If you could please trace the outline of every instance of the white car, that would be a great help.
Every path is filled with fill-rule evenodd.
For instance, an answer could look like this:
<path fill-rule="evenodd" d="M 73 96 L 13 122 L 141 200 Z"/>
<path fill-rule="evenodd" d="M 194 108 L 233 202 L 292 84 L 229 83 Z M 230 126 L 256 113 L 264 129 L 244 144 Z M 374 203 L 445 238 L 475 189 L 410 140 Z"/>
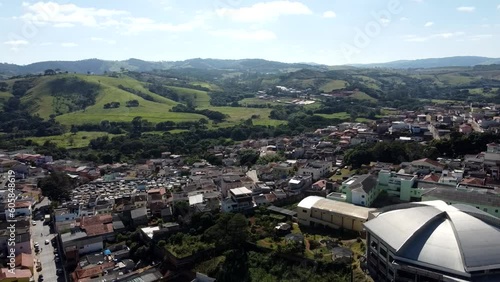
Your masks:
<path fill-rule="evenodd" d="M 47 245 L 51 242 L 49 240 L 45 240 L 45 245 Z"/>

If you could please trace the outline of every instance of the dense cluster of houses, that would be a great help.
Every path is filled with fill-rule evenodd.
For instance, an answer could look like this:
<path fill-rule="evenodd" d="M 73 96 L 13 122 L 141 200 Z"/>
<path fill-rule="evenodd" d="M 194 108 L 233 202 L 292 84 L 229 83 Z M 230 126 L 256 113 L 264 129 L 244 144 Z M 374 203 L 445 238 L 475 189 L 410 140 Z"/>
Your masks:
<path fill-rule="evenodd" d="M 441 200 L 449 204 L 466 204 L 500 218 L 500 144 L 488 144 L 485 152 L 460 159 L 422 159 L 396 165 L 376 162 L 362 168 L 363 174 L 348 173 L 335 182 L 332 177 L 345 170 L 342 153 L 348 147 L 387 139 L 422 142 L 436 138 L 445 138 L 453 131 L 469 134 L 473 132 L 496 131 L 500 124 L 497 109 L 492 106 L 480 108 L 444 105 L 426 108 L 425 113 L 413 112 L 399 112 L 371 124 L 346 122 L 298 136 L 248 140 L 229 146 L 215 146 L 208 151 L 224 164 L 217 167 L 203 160 L 188 164 L 186 157 L 165 152 L 157 159 L 151 159 L 142 164 L 115 163 L 101 166 L 69 160 L 54 161 L 51 157 L 25 152 L 0 153 L 0 174 L 13 169 L 18 179 L 15 192 L 15 212 L 18 222 L 16 233 L 16 264 L 21 270 L 19 275 L 32 276 L 34 267 L 31 247 L 30 226 L 33 205 L 41 200 L 41 192 L 35 183 L 52 171 L 62 171 L 80 183 L 72 192 L 71 199 L 55 209 L 51 217 L 67 267 L 74 269 L 71 275 L 75 282 L 137 274 L 127 246 L 115 246 L 108 248 L 106 242 L 114 240 L 116 235 L 128 228 L 141 228 L 144 238 L 152 238 L 152 233 L 173 230 L 179 226 L 173 222 L 189 221 L 189 216 L 183 217 L 176 213 L 176 205 L 188 206 L 189 213 L 219 210 L 226 212 L 243 212 L 259 206 L 278 204 L 291 199 L 301 199 L 308 195 L 323 196 L 310 199 L 299 205 L 299 223 L 349 228 L 359 231 L 380 194 L 396 202 Z M 248 168 L 239 165 L 240 151 L 254 149 L 262 155 L 281 153 L 286 160 Z M 1 185 L 0 190 L 0 217 L 6 220 L 7 189 Z M 6 243 L 11 235 L 6 231 L 7 223 L 3 219 L 0 234 L 1 253 L 6 254 Z M 315 217 L 315 212 L 319 215 L 325 212 L 332 214 L 329 220 Z M 153 268 L 143 272 L 155 277 L 160 274 Z M 150 226 L 153 219 L 161 218 L 163 223 Z M 342 213 L 341 219 L 334 219 L 334 213 Z"/>

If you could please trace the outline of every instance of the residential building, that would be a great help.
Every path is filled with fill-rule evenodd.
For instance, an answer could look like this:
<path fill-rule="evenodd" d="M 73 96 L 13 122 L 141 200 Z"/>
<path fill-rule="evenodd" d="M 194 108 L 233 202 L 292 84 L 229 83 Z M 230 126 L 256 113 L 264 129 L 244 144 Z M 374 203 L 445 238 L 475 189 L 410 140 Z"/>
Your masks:
<path fill-rule="evenodd" d="M 432 201 L 430 202 L 410 203 L 387 207 L 379 211 L 377 216 L 364 224 L 367 234 L 367 264 L 370 275 L 377 281 L 492 281 L 500 281 L 500 221 L 481 211 L 465 205 L 450 206 L 442 201 Z"/>
<path fill-rule="evenodd" d="M 405 201 L 410 201 L 412 197 L 418 197 L 419 193 L 418 188 L 414 188 L 417 180 L 417 175 L 395 173 L 387 170 L 381 170 L 378 175 L 378 187 L 380 191 L 386 191 L 390 196 L 399 197 L 400 200 Z"/>
<path fill-rule="evenodd" d="M 411 163 L 412 168 L 416 169 L 417 170 L 422 170 L 420 169 L 428 170 L 432 172 L 442 172 L 444 168 L 444 165 L 436 161 L 426 158 L 422 159 L 421 159 L 413 161 Z"/>
<path fill-rule="evenodd" d="M 229 189 L 229 197 L 222 201 L 222 211 L 227 212 L 235 212 L 242 211 L 250 209 L 254 207 L 252 196 L 252 191 L 245 187 L 238 187 L 240 188 Z"/>
<path fill-rule="evenodd" d="M 299 203 L 297 207 L 297 215 L 299 224 L 312 227 L 316 226 L 331 227 L 329 228 L 339 229 L 341 228 L 354 231 L 361 232 L 363 231 L 363 223 L 367 221 L 369 216 L 369 212 L 376 211 L 372 209 L 338 201 L 316 196 L 308 196 Z"/>
<path fill-rule="evenodd" d="M 294 177 L 288 181 L 288 187 L 287 191 L 291 194 L 298 194 L 307 189 L 310 189 L 312 185 L 312 178 L 309 174 L 304 176 L 300 175 Z"/>
<path fill-rule="evenodd" d="M 341 192 L 346 195 L 345 200 L 346 202 L 361 206 L 370 207 L 373 202 L 379 194 L 379 190 L 377 187 L 377 179 L 375 176 L 368 174 L 362 175 L 356 175 L 351 177 L 343 182 L 340 188 Z M 340 200 L 342 199 L 337 197 L 336 192 L 329 197 L 328 195 L 327 198 L 334 200 Z"/>
<path fill-rule="evenodd" d="M 303 176 L 307 175 L 311 176 L 313 181 L 317 181 L 318 180 L 322 177 L 328 176 L 332 171 L 332 162 L 324 161 L 312 161 L 314 162 L 309 162 L 304 166 L 300 168 L 299 169 L 297 175 Z"/>

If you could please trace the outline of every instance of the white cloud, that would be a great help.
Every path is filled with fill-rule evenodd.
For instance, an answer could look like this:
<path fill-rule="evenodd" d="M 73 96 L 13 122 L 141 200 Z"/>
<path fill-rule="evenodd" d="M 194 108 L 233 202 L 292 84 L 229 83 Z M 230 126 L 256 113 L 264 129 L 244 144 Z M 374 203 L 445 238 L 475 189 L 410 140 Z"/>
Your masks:
<path fill-rule="evenodd" d="M 401 16 L 400 21 L 407 21 L 410 19 L 406 17 L 402 17 Z"/>
<path fill-rule="evenodd" d="M 434 25 L 434 22 L 429 22 L 431 21 L 427 22 L 426 22 L 424 26 L 425 27 L 430 27 Z"/>
<path fill-rule="evenodd" d="M 220 37 L 224 37 L 233 39 L 238 40 L 254 40 L 256 41 L 271 40 L 276 38 L 276 35 L 272 31 L 264 30 L 256 30 L 252 31 L 244 30 L 228 29 L 230 30 L 225 30 L 211 31 L 210 34 L 214 36 Z"/>
<path fill-rule="evenodd" d="M 96 37 L 91 37 L 90 40 L 93 41 L 100 42 L 104 42 L 111 45 L 116 44 L 116 42 L 117 41 L 104 38 Z"/>
<path fill-rule="evenodd" d="M 3 43 L 12 47 L 17 47 L 23 45 L 28 45 L 29 43 L 28 41 L 24 40 L 11 40 L 7 41 L 3 42 Z"/>
<path fill-rule="evenodd" d="M 497 7 L 498 10 L 500 10 L 500 3 Z"/>
<path fill-rule="evenodd" d="M 198 27 L 202 27 L 204 25 L 205 19 L 204 15 L 200 15 L 196 17 L 190 22 L 178 24 L 165 23 L 157 22 L 149 18 L 136 18 L 130 17 L 120 24 L 124 29 L 128 33 L 135 33 L 147 31 L 158 31 L 177 32 L 190 31 Z"/>
<path fill-rule="evenodd" d="M 79 24 L 85 26 L 98 26 L 102 22 L 117 16 L 121 16 L 129 14 L 129 12 L 121 10 L 109 9 L 83 8 L 73 4 L 61 4 L 53 2 L 37 2 L 33 4 L 24 2 L 22 6 L 28 11 L 20 17 L 22 19 L 39 25 L 50 24 Z"/>
<path fill-rule="evenodd" d="M 76 47 L 79 45 L 73 42 L 65 42 L 60 44 L 62 45 L 60 46 L 69 48 L 72 47 Z"/>
<path fill-rule="evenodd" d="M 75 26 L 74 24 L 70 23 L 57 23 L 53 25 L 54 27 L 63 28 L 70 28 Z"/>
<path fill-rule="evenodd" d="M 336 17 L 336 13 L 333 11 L 326 11 L 323 13 L 323 17 L 326 18 L 334 18 Z"/>
<path fill-rule="evenodd" d="M 450 32 L 448 33 L 443 33 L 433 34 L 428 36 L 424 36 L 410 35 L 403 36 L 404 41 L 411 42 L 425 42 L 434 39 L 448 39 L 465 35 L 465 33 L 463 32 Z"/>
<path fill-rule="evenodd" d="M 216 10 L 216 14 L 220 17 L 225 18 L 229 18 L 234 21 L 243 22 L 257 22 L 259 23 L 273 21 L 284 15 L 309 15 L 313 13 L 306 5 L 300 2 L 282 1 L 274 1 L 270 2 L 257 3 L 249 7 L 235 8 L 222 8 Z"/>
<path fill-rule="evenodd" d="M 391 22 L 390 20 L 384 17 L 382 17 L 378 20 L 382 23 L 382 25 L 386 26 L 387 25 Z"/>
<path fill-rule="evenodd" d="M 477 34 L 479 35 L 474 35 L 469 37 L 468 39 L 472 41 L 477 41 L 485 39 L 491 38 L 494 36 L 491 34 Z"/>
<path fill-rule="evenodd" d="M 457 10 L 457 11 L 462 12 L 474 12 L 476 8 L 472 6 L 460 6 L 462 7 L 458 7 Z"/>
<path fill-rule="evenodd" d="M 197 13 L 190 22 L 177 24 L 160 22 L 155 21 L 149 18 L 137 17 L 133 17 L 128 11 L 112 9 L 102 9 L 81 7 L 74 4 L 61 4 L 53 2 L 38 2 L 33 4 L 25 2 L 22 5 L 27 12 L 20 17 L 20 19 L 39 25 L 51 25 L 55 27 L 71 27 L 78 25 L 89 27 L 104 28 L 108 28 L 112 27 L 122 31 L 122 33 L 129 34 L 150 31 L 161 31 L 172 32 L 189 31 L 198 28 L 204 27 L 205 21 L 211 15 L 207 13 Z M 160 4 L 165 8 L 169 1 L 162 1 Z"/>

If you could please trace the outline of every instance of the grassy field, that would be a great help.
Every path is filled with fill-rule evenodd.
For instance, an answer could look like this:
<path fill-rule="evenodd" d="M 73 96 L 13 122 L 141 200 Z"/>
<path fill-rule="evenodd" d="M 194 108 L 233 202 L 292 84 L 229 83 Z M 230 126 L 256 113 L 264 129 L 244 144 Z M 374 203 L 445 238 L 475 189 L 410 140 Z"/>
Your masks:
<path fill-rule="evenodd" d="M 468 76 L 464 76 L 457 73 L 453 73 L 451 74 L 441 74 L 437 75 L 437 79 L 441 82 L 450 85 L 462 85 L 470 83 L 479 79 L 478 77 Z"/>
<path fill-rule="evenodd" d="M 83 110 L 64 114 L 56 117 L 58 121 L 65 125 L 89 123 L 99 123 L 104 120 L 113 121 L 130 121 L 135 117 L 139 116 L 152 122 L 171 121 L 177 122 L 190 121 L 196 121 L 205 117 L 202 115 L 187 113 L 174 113 L 169 111 L 173 106 L 177 104 L 176 102 L 153 93 L 146 89 L 142 83 L 131 78 L 126 77 L 116 78 L 104 76 L 71 75 L 65 77 L 76 77 L 82 80 L 100 85 L 101 89 L 95 104 Z M 38 104 L 34 112 L 47 119 L 54 111 L 53 102 L 53 98 L 50 94 L 48 83 L 53 78 L 64 77 L 61 75 L 56 76 L 46 77 L 40 77 L 35 87 L 31 89 L 23 99 L 24 103 Z M 191 93 L 197 95 L 197 100 L 201 102 L 208 103 L 208 96 L 206 92 L 183 88 L 175 87 L 176 91 L 187 95 Z M 130 92 L 119 89 L 117 85 L 122 85 L 142 92 L 154 99 L 154 101 L 148 101 Z M 119 102 L 121 107 L 113 109 L 104 109 L 103 105 L 111 102 Z M 139 107 L 126 107 L 125 105 L 128 100 L 139 100 Z"/>
<path fill-rule="evenodd" d="M 362 80 L 365 85 L 373 89 L 380 90 L 379 82 L 376 80 L 370 77 L 362 75 L 357 75 L 353 76 L 355 77 Z"/>
<path fill-rule="evenodd" d="M 348 169 L 342 168 L 341 170 L 340 168 L 341 174 L 339 175 L 336 174 L 331 177 L 330 180 L 335 181 L 339 180 L 343 180 L 344 177 L 346 177 L 352 173 L 352 171 Z"/>
<path fill-rule="evenodd" d="M 196 86 L 200 86 L 211 90 L 212 91 L 218 91 L 222 90 L 219 86 L 206 82 L 192 82 L 189 84 Z"/>
<path fill-rule="evenodd" d="M 271 100 L 267 100 L 256 98 L 245 98 L 239 101 L 240 106 L 241 105 L 247 105 L 245 104 L 254 105 L 268 105 L 266 104 L 273 105 L 280 105 L 281 103 Z"/>
<path fill-rule="evenodd" d="M 81 131 L 74 134 L 70 133 L 66 133 L 62 135 L 55 136 L 35 137 L 30 137 L 25 139 L 30 140 L 42 146 L 46 141 L 50 141 L 56 143 L 58 146 L 70 149 L 73 148 L 79 148 L 88 147 L 90 140 L 100 137 L 105 136 L 113 137 L 119 135 L 115 135 L 104 132 L 91 132 Z"/>
<path fill-rule="evenodd" d="M 321 86 L 320 89 L 326 93 L 331 92 L 331 91 L 345 88 L 347 84 L 347 82 L 343 80 L 332 80 L 327 83 Z"/>
<path fill-rule="evenodd" d="M 194 97 L 196 106 L 199 107 L 206 107 L 210 106 L 210 97 L 206 91 L 197 90 L 188 88 L 177 87 L 173 86 L 166 86 L 177 93 L 180 97 L 190 96 Z"/>
<path fill-rule="evenodd" d="M 227 121 L 220 123 L 216 126 L 221 127 L 232 126 L 238 124 L 243 121 L 249 119 L 254 115 L 259 117 L 252 119 L 254 125 L 269 125 L 273 126 L 284 123 L 284 121 L 273 120 L 269 119 L 269 115 L 272 109 L 266 108 L 256 108 L 234 107 L 205 107 L 208 109 L 220 112 L 230 116 Z"/>
<path fill-rule="evenodd" d="M 369 100 L 373 102 L 377 102 L 378 101 L 377 99 L 370 96 L 365 93 L 360 91 L 357 91 L 352 95 L 349 97 L 360 100 Z"/>
<path fill-rule="evenodd" d="M 350 115 L 346 112 L 337 112 L 339 113 L 327 114 L 315 114 L 315 115 L 330 119 L 337 119 L 346 120 L 350 119 Z"/>

